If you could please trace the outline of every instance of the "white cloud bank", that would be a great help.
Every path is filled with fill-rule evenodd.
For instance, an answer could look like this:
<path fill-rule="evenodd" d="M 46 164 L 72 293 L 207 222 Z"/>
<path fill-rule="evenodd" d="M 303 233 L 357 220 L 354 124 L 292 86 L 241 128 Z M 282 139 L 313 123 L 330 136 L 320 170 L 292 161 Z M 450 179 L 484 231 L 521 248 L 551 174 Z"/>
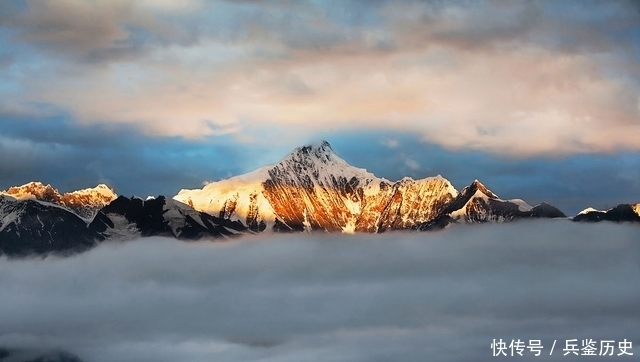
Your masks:
<path fill-rule="evenodd" d="M 454 228 L 438 233 L 367 235 L 279 235 L 231 243 L 186 243 L 160 238 L 150 238 L 122 244 L 108 242 L 89 252 L 67 259 L 54 258 L 25 260 L 0 259 L 0 348 L 19 353 L 54 348 L 72 352 L 85 362 L 130 361 L 466 361 L 491 360 L 491 339 L 542 339 L 547 354 L 553 339 L 627 339 L 640 344 L 639 276 L 640 251 L 637 226 L 608 224 L 588 225 L 559 221 L 547 221 Z M 557 360 L 558 354 L 551 357 L 528 357 L 520 360 Z"/>

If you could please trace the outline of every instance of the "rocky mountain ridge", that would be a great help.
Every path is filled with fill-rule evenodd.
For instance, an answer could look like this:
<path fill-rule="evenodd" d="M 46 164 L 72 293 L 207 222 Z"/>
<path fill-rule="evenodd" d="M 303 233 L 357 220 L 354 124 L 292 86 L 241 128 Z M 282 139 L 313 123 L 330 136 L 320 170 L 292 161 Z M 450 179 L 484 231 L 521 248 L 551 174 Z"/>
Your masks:
<path fill-rule="evenodd" d="M 350 165 L 336 154 L 327 141 L 314 145 L 298 147 L 276 164 L 262 168 L 247 174 L 208 184 L 201 189 L 181 190 L 174 199 L 189 205 L 197 210 L 221 217 L 242 222 L 250 228 L 261 223 L 276 231 L 302 231 L 383 232 L 388 230 L 423 229 L 455 222 L 500 222 L 522 217 L 565 217 L 558 209 L 549 210 L 550 205 L 540 206 L 535 209 L 521 200 L 501 200 L 477 180 L 459 193 L 448 180 L 439 175 L 418 180 L 406 177 L 394 182 L 378 177 L 367 171 Z"/>
<path fill-rule="evenodd" d="M 136 197 L 128 198 L 121 196 L 100 210 L 88 228 L 95 231 L 106 238 L 118 238 L 123 239 L 152 236 L 162 236 L 185 240 L 195 240 L 203 238 L 222 238 L 229 239 L 246 232 L 247 228 L 239 222 L 234 222 L 197 211 L 186 205 L 171 199 L 161 196 L 145 200 Z"/>
<path fill-rule="evenodd" d="M 0 255 L 4 254 L 12 256 L 18 256 L 32 254 L 43 254 L 51 252 L 63 252 L 82 251 L 92 247 L 106 238 L 88 227 L 86 222 L 77 215 L 58 205 L 33 199 L 18 200 L 7 195 L 0 195 Z"/>
<path fill-rule="evenodd" d="M 0 191 L 0 195 L 10 196 L 19 200 L 34 199 L 58 205 L 74 213 L 84 219 L 88 221 L 92 220 L 98 210 L 107 205 L 112 201 L 116 199 L 117 195 L 114 190 L 103 184 L 100 184 L 95 187 L 61 194 L 58 190 L 49 184 L 45 185 L 40 182 L 30 182 L 21 186 L 17 186 L 11 187 L 4 191 Z"/>
<path fill-rule="evenodd" d="M 162 196 L 146 200 L 135 197 L 129 198 L 121 196 L 100 210 L 90 223 L 63 207 L 55 204 L 30 198 L 20 200 L 4 195 L 0 195 L 0 255 L 19 256 L 54 253 L 69 254 L 86 250 L 107 239 L 125 241 L 140 237 L 157 236 L 176 238 L 181 240 L 216 239 L 231 239 L 251 232 L 239 222 L 234 222 L 196 211 L 188 206 Z"/>
<path fill-rule="evenodd" d="M 582 211 L 572 218 L 573 221 L 582 222 L 595 222 L 602 221 L 625 222 L 640 222 L 640 203 L 633 204 L 620 204 L 613 208 L 603 211 L 597 210 L 593 208 L 588 208 Z"/>

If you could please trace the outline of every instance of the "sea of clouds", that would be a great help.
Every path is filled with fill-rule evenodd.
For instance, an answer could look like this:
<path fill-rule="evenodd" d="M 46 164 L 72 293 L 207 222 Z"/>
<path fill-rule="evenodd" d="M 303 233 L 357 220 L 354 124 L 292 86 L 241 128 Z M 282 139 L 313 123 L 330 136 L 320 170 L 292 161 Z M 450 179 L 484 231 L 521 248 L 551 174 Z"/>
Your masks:
<path fill-rule="evenodd" d="M 457 226 L 440 232 L 369 235 L 302 234 L 286 235 L 263 235 L 231 242 L 183 242 L 162 238 L 147 238 L 129 242 L 106 242 L 91 251 L 68 258 L 54 257 L 11 260 L 0 258 L 0 362 L 31 361 L 43 355 L 59 356 L 48 361 L 118 362 L 207 361 L 320 362 L 355 361 L 492 361 L 492 339 L 540 339 L 545 349 L 539 358 L 527 352 L 517 360 L 579 360 L 602 357 L 561 356 L 567 339 L 632 340 L 634 356 L 609 357 L 618 360 L 634 360 L 640 352 L 640 226 L 609 223 L 579 224 L 563 221 L 539 221 L 499 225 Z M 553 340 L 558 340 L 553 357 L 548 356 Z"/>

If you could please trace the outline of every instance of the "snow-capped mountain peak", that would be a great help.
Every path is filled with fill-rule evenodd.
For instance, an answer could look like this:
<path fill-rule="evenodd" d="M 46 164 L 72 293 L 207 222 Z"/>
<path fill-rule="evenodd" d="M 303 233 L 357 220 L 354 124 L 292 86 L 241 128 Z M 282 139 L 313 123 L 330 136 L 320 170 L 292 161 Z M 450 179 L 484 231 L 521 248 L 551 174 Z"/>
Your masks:
<path fill-rule="evenodd" d="M 331 146 L 328 142 L 323 140 L 323 141 L 304 146 L 298 148 L 293 152 L 300 151 L 304 153 L 312 155 L 322 160 L 326 160 L 328 162 L 332 162 L 332 158 L 337 156 L 335 152 Z"/>
<path fill-rule="evenodd" d="M 597 210 L 590 207 L 582 211 L 572 218 L 573 221 L 584 221 L 588 222 L 605 221 L 623 222 L 627 221 L 638 222 L 640 221 L 640 203 L 633 204 L 620 204 L 605 211 Z"/>
<path fill-rule="evenodd" d="M 587 208 L 579 212 L 577 215 L 582 215 L 587 214 L 591 212 L 601 212 L 601 211 L 596 209 L 592 207 L 587 207 Z"/>
<path fill-rule="evenodd" d="M 49 184 L 46 185 L 40 182 L 33 181 L 23 185 L 11 187 L 5 191 L 0 191 L 0 194 L 8 195 L 18 200 L 33 199 L 50 202 L 55 202 L 60 199 L 61 196 L 58 191 Z"/>
<path fill-rule="evenodd" d="M 422 222 L 434 217 L 458 193 L 449 181 L 440 176 L 416 180 L 409 178 L 394 182 L 378 177 L 364 169 L 352 166 L 336 154 L 327 141 L 296 148 L 274 165 L 264 167 L 244 175 L 236 176 L 226 180 L 210 183 L 200 190 L 182 190 L 173 198 L 199 210 L 218 216 L 240 221 L 253 228 L 262 223 L 276 230 L 320 230 L 349 232 L 360 231 L 381 231 L 391 228 L 406 228 L 418 221 Z"/>
<path fill-rule="evenodd" d="M 376 176 L 364 169 L 352 166 L 336 154 L 330 144 L 326 140 L 321 142 L 296 148 L 270 169 L 269 174 L 272 179 L 280 177 L 284 174 L 303 176 L 310 176 L 311 179 L 319 181 L 321 185 L 330 186 L 332 182 L 330 176 L 341 176 L 349 179 L 353 178 L 374 180 Z"/>
<path fill-rule="evenodd" d="M 521 199 L 510 199 L 506 201 L 516 204 L 517 205 L 518 205 L 519 210 L 522 211 L 530 211 L 533 207 Z"/>
<path fill-rule="evenodd" d="M 48 184 L 44 184 L 41 182 L 33 181 L 23 185 L 11 187 L 5 191 L 0 191 L 0 195 L 7 195 L 19 200 L 26 200 L 33 199 L 41 202 L 45 202 L 60 206 L 74 213 L 89 222 L 98 210 L 117 198 L 116 193 L 106 185 L 100 184 L 93 188 L 89 188 L 61 194 L 57 189 Z"/>
<path fill-rule="evenodd" d="M 475 179 L 470 185 L 464 188 L 461 192 L 461 194 L 475 194 L 479 192 L 478 196 L 483 195 L 489 198 L 494 199 L 499 199 L 499 197 L 490 190 L 482 183 L 477 179 Z"/>
<path fill-rule="evenodd" d="M 533 207 L 520 199 L 503 200 L 487 188 L 486 186 L 476 179 L 469 185 L 462 190 L 459 194 L 447 207 L 439 218 L 433 221 L 418 226 L 417 228 L 423 230 L 445 226 L 452 220 L 456 222 L 470 222 L 472 223 L 494 221 L 502 222 L 524 217 L 564 217 L 563 213 L 552 206 L 544 203 Z"/>
<path fill-rule="evenodd" d="M 95 187 L 79 190 L 67 193 L 64 195 L 72 195 L 80 197 L 84 196 L 88 197 L 104 199 L 110 201 L 111 201 L 118 197 L 114 190 L 104 184 L 100 184 Z"/>
<path fill-rule="evenodd" d="M 53 251 L 59 251 L 75 249 L 79 250 L 88 248 L 104 238 L 88 228 L 86 222 L 79 217 L 62 206 L 32 198 L 24 198 L 19 200 L 5 194 L 0 196 L 0 254 L 17 255 L 24 255 L 30 253 L 47 253 Z M 32 184 L 31 186 L 40 187 Z"/>

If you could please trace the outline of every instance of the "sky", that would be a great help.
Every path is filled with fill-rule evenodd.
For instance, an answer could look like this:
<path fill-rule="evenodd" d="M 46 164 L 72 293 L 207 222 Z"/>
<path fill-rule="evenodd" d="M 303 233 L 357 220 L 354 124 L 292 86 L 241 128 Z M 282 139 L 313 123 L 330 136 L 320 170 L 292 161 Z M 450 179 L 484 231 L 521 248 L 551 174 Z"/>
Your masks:
<path fill-rule="evenodd" d="M 85 253 L 68 258 L 54 257 L 10 260 L 0 256 L 0 353 L 10 354 L 4 361 L 101 362 L 237 361 L 295 362 L 472 361 L 492 361 L 492 340 L 540 340 L 544 350 L 537 358 L 526 349 L 523 357 L 499 357 L 524 361 L 584 361 L 591 357 L 563 355 L 567 340 L 576 339 L 580 349 L 582 339 L 615 340 L 615 355 L 594 360 L 637 360 L 640 322 L 638 279 L 640 275 L 640 247 L 637 226 L 608 223 L 580 224 L 562 219 L 516 223 L 462 226 L 435 233 L 388 233 L 381 235 L 262 235 L 227 243 L 185 242 L 154 237 L 123 243 L 104 243 Z M 632 341 L 631 356 L 617 356 L 619 341 Z M 38 355 L 66 353 L 67 359 L 36 359 Z M 554 339 L 557 343 L 549 357 Z"/>
<path fill-rule="evenodd" d="M 37 180 L 66 191 L 107 183 L 122 195 L 173 195 L 183 188 L 192 188 L 276 162 L 296 147 L 325 139 L 344 160 L 394 181 L 405 176 L 420 178 L 442 174 L 459 189 L 478 178 L 502 198 L 521 198 L 533 204 L 546 200 L 570 215 L 589 206 L 603 208 L 640 200 L 640 3 L 636 1 L 420 1 L 416 0 L 202 1 L 147 1 L 18 0 L 0 2 L 0 189 Z"/>

